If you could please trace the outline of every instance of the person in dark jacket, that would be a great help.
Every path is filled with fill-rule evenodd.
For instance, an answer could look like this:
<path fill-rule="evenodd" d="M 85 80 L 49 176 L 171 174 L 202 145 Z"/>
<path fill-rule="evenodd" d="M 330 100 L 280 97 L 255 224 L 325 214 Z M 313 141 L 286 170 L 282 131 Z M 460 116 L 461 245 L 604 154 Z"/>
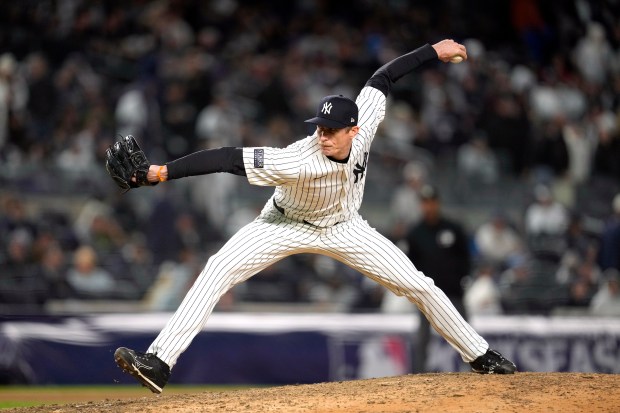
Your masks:
<path fill-rule="evenodd" d="M 423 218 L 419 223 L 413 226 L 406 237 L 406 242 L 409 257 L 418 270 L 430 275 L 438 287 L 444 291 L 461 315 L 466 316 L 463 301 L 462 279 L 471 273 L 471 258 L 467 234 L 460 224 L 442 215 L 439 193 L 435 187 L 426 184 L 420 191 Z M 426 372 L 427 347 L 430 339 L 430 325 L 425 317 L 420 317 L 420 325 L 412 359 L 414 372 Z"/>

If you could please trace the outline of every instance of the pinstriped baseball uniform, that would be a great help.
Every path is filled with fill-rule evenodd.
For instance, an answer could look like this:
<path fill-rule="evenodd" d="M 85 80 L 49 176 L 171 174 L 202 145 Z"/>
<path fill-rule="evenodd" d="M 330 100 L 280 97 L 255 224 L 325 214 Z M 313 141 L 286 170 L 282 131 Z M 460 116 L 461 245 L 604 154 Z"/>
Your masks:
<path fill-rule="evenodd" d="M 294 143 L 285 148 L 243 148 L 243 161 L 249 184 L 275 187 L 275 191 L 257 218 L 237 232 L 216 254 L 211 257 L 178 309 L 148 349 L 171 367 L 203 327 L 220 297 L 231 288 L 285 257 L 299 253 L 313 253 L 326 255 L 342 262 L 415 303 L 431 324 L 460 354 L 464 361 L 469 362 L 484 354 L 490 346 L 460 315 L 442 291 L 435 286 L 431 278 L 418 271 L 403 252 L 369 225 L 358 213 L 362 200 L 367 171 L 371 144 L 378 126 L 385 116 L 386 95 L 374 87 L 365 86 L 355 100 L 359 110 L 359 131 L 353 140 L 350 155 L 345 161 L 335 161 L 322 154 L 317 133 Z"/>

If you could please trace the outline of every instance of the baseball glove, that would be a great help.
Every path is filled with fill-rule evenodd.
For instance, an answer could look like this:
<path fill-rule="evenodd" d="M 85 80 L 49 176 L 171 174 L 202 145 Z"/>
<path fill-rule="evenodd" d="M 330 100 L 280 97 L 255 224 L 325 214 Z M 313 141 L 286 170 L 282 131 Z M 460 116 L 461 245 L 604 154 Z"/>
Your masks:
<path fill-rule="evenodd" d="M 132 188 L 136 188 L 140 186 L 153 186 L 159 182 L 150 183 L 147 178 L 147 174 L 149 170 L 150 164 L 145 154 L 132 135 L 128 135 L 112 145 L 106 151 L 106 170 L 118 186 L 126 192 Z"/>

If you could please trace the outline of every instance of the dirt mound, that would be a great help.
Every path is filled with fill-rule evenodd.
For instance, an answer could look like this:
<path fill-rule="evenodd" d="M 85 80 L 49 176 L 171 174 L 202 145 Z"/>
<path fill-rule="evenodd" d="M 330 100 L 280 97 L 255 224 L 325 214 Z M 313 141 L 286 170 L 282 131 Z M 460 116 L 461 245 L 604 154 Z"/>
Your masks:
<path fill-rule="evenodd" d="M 396 377 L 305 385 L 296 385 L 221 392 L 207 392 L 179 395 L 150 395 L 146 389 L 145 397 L 129 400 L 113 400 L 67 405 L 52 405 L 30 408 L 9 409 L 5 412 L 35 413 L 148 412 L 152 413 L 165 412 L 245 412 L 252 413 L 269 412 L 298 413 L 409 412 L 581 412 L 618 412 L 620 408 L 620 375 L 581 373 L 519 373 L 507 376 L 481 375 L 473 373 L 440 373 L 436 374 L 419 374 Z"/>

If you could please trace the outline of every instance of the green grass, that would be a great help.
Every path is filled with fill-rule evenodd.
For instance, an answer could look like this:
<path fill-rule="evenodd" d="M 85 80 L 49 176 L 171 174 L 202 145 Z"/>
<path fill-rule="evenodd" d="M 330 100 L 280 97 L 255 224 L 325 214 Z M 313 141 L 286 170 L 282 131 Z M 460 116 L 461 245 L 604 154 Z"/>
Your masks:
<path fill-rule="evenodd" d="M 7 402 L 5 403 L 0 403 L 0 409 L 14 408 L 23 407 L 29 407 L 38 406 L 45 403 L 22 402 Z"/>
<path fill-rule="evenodd" d="M 94 401 L 138 398 L 145 397 L 157 397 L 147 389 L 137 385 L 96 385 L 60 386 L 56 385 L 42 386 L 0 386 L 0 409 L 37 406 L 47 404 L 68 404 L 89 401 Z M 192 393 L 240 390 L 264 386 L 236 385 L 167 385 L 163 394 L 187 394 Z"/>

